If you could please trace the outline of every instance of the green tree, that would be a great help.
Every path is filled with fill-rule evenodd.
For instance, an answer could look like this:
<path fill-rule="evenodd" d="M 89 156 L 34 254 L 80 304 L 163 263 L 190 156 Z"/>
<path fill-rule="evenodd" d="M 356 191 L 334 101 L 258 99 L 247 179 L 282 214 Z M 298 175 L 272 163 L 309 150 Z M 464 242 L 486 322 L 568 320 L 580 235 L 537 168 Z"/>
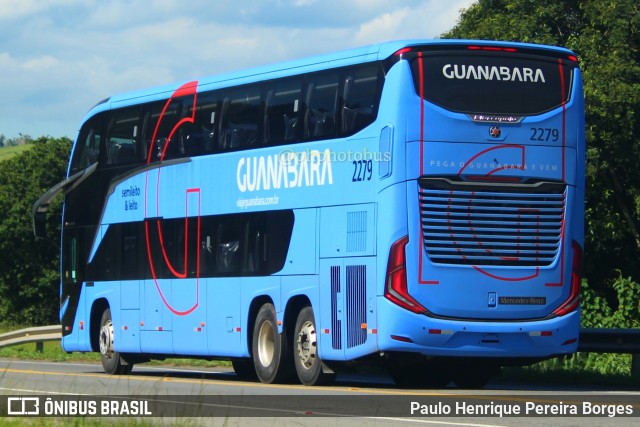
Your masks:
<path fill-rule="evenodd" d="M 638 140 L 640 132 L 640 5 L 637 0 L 480 0 L 463 12 L 457 25 L 442 37 L 517 41 L 565 46 L 578 54 L 583 74 L 586 104 L 587 142 L 587 203 L 586 210 L 585 275 L 593 288 L 615 299 L 614 281 L 620 274 L 640 282 L 640 145 Z"/>
<path fill-rule="evenodd" d="M 59 268 L 60 200 L 51 209 L 51 225 L 46 238 L 39 240 L 34 237 L 31 215 L 33 204 L 46 190 L 64 178 L 72 141 L 65 139 L 40 138 L 33 142 L 33 147 L 0 164 L 0 255 L 0 319 L 6 322 L 25 323 L 34 325 L 56 323 L 59 301 Z"/>

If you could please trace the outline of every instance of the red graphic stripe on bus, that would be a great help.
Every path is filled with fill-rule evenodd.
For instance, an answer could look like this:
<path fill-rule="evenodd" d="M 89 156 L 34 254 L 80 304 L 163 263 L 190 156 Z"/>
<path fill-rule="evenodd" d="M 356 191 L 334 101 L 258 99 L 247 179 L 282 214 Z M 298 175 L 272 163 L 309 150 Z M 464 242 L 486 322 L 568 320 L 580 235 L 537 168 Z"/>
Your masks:
<path fill-rule="evenodd" d="M 491 278 L 502 281 L 513 282 L 524 281 L 533 279 L 539 276 L 539 267 L 536 267 L 535 273 L 529 276 L 510 278 L 512 277 L 505 277 L 490 273 L 484 270 L 479 267 L 474 265 L 473 268 L 477 271 Z"/>
<path fill-rule="evenodd" d="M 558 68 L 560 77 L 562 108 L 562 127 L 561 131 L 562 157 L 562 181 L 565 181 L 565 164 L 566 134 L 566 105 L 568 100 L 565 96 L 565 89 L 564 68 L 562 63 L 562 59 L 558 59 Z M 560 278 L 559 282 L 555 282 L 545 283 L 545 286 L 556 287 L 561 287 L 564 283 L 564 245 L 562 245 L 560 264 Z M 564 243 L 565 231 L 565 219 L 563 216 L 561 224 L 561 229 L 560 233 L 561 237 L 560 241 Z M 562 203 L 566 203 L 566 199 L 565 201 Z M 567 208 L 564 205 L 563 208 Z"/>
<path fill-rule="evenodd" d="M 478 158 L 490 152 L 498 150 L 519 150 L 520 164 L 518 165 L 500 166 L 488 172 L 483 176 L 473 176 L 477 179 L 482 178 L 495 181 L 502 180 L 504 177 L 495 176 L 495 174 L 508 169 L 523 170 L 526 163 L 526 146 L 518 144 L 502 144 L 481 151 L 476 154 L 467 161 L 464 164 L 457 174 L 458 176 L 462 175 L 469 166 Z M 540 268 L 536 266 L 534 272 L 529 275 L 517 277 L 511 277 L 494 274 L 476 265 L 473 265 L 474 270 L 492 279 L 509 282 L 514 282 L 525 281 L 534 279 L 540 275 Z M 419 284 L 438 284 L 441 282 L 434 280 L 423 280 L 423 260 L 424 254 L 422 248 L 422 244 L 419 256 Z M 471 231 L 479 247 L 486 252 L 492 254 L 491 250 L 484 247 L 475 233 L 473 225 L 468 221 L 469 230 Z M 424 142 L 421 135 L 421 152 L 420 165 L 421 175 L 424 168 L 423 148 Z M 563 251 L 561 251 L 561 273 L 563 270 L 563 262 L 562 257 Z M 424 100 L 421 100 L 421 110 L 424 108 Z M 465 257 L 462 253 L 460 248 L 457 248 L 458 253 Z M 421 124 L 421 129 L 424 129 L 424 120 Z M 564 226 L 564 220 L 561 233 L 563 236 Z M 454 245 L 457 246 L 457 242 L 453 241 Z M 556 286 L 551 284 L 547 284 L 547 286 Z"/>
<path fill-rule="evenodd" d="M 425 101 L 424 90 L 424 69 L 423 65 L 424 59 L 421 51 L 418 54 L 419 73 L 420 107 L 420 173 L 421 177 L 424 173 L 424 144 L 425 140 L 424 135 Z"/>
<path fill-rule="evenodd" d="M 424 175 L 424 144 L 425 140 L 424 133 L 425 135 L 424 122 L 425 112 L 424 81 L 424 58 L 422 52 L 418 52 L 419 82 L 420 112 L 420 145 L 419 149 L 420 163 L 420 176 Z M 418 258 L 419 262 L 418 283 L 426 285 L 438 285 L 441 283 L 437 280 L 422 280 L 423 262 L 422 250 L 420 250 Z M 421 244 L 420 247 L 423 248 L 425 244 Z"/>
<path fill-rule="evenodd" d="M 513 149 L 520 150 L 520 165 L 501 166 L 490 171 L 484 176 L 494 178 L 499 178 L 493 176 L 494 174 L 507 169 L 524 170 L 524 166 L 526 163 L 526 147 L 522 145 L 510 144 L 502 144 L 479 152 L 465 163 L 458 173 L 458 175 L 463 174 L 464 170 L 479 157 L 489 152 L 497 150 Z M 493 279 L 510 282 L 524 281 L 534 279 L 540 275 L 539 267 L 536 267 L 535 271 L 532 275 L 517 277 L 506 277 L 491 273 L 476 265 L 472 267 L 477 271 Z M 482 247 L 483 245 L 476 234 L 473 226 L 469 220 L 468 222 L 470 231 L 471 231 L 479 246 Z M 483 248 L 488 254 L 494 254 L 490 249 Z M 506 258 L 500 257 L 502 259 Z"/>
<path fill-rule="evenodd" d="M 156 124 L 149 150 L 147 164 L 153 163 L 156 146 L 164 136 L 159 134 L 162 123 L 166 116 L 167 111 L 173 101 L 179 98 L 192 96 L 191 116 L 184 117 L 175 124 L 164 141 L 164 145 L 160 147 L 161 151 L 157 160 L 163 161 L 174 136 L 182 125 L 195 122 L 195 109 L 197 102 L 197 80 L 183 85 L 175 91 L 165 104 Z M 189 250 L 189 194 L 197 194 L 197 231 L 195 244 L 197 245 L 201 230 L 201 196 L 199 188 L 187 188 L 185 198 L 185 211 L 184 226 L 185 234 L 183 271 L 179 272 L 170 261 L 166 248 L 161 219 L 156 220 L 157 231 L 161 253 L 164 261 L 173 276 L 177 278 L 186 278 L 188 272 Z M 199 304 L 200 253 L 197 246 L 195 249 L 196 263 L 196 281 L 195 300 L 192 306 L 184 310 L 175 308 L 166 298 L 158 281 L 158 277 L 152 254 L 150 236 L 149 221 L 145 221 L 145 229 L 147 252 L 151 273 L 159 295 L 166 307 L 173 313 L 177 315 L 186 315 L 193 312 Z M 160 207 L 161 168 L 157 168 L 155 194 L 155 205 L 156 209 L 154 217 L 161 218 Z M 145 218 L 148 218 L 148 209 L 149 171 L 145 177 L 145 195 L 144 208 Z"/>
<path fill-rule="evenodd" d="M 563 286 L 564 282 L 564 257 L 562 256 L 564 253 L 564 245 L 562 245 L 561 255 L 560 262 L 560 278 L 559 282 L 555 282 L 545 283 L 545 286 L 555 287 L 559 287 Z M 560 242 L 564 242 L 565 234 L 565 218 L 563 217 L 561 222 L 560 237 Z M 567 210 L 566 209 L 566 200 L 563 200 L 563 211 Z"/>
<path fill-rule="evenodd" d="M 566 106 L 567 100 L 565 97 L 565 91 L 564 70 L 561 59 L 558 59 L 558 65 L 560 77 L 561 92 L 562 108 L 562 181 L 565 181 L 565 158 L 566 136 Z"/>
<path fill-rule="evenodd" d="M 152 162 L 154 150 L 153 149 L 157 141 L 159 128 L 169 106 L 174 99 L 186 96 L 194 95 L 193 107 L 194 105 L 192 117 L 185 118 L 178 122 L 171 132 L 167 139 L 168 139 L 167 144 L 165 144 L 160 160 L 163 160 L 165 155 L 167 146 L 169 145 L 170 139 L 178 128 L 185 123 L 193 123 L 195 118 L 196 93 L 198 81 L 193 81 L 185 84 L 178 88 L 174 93 L 167 101 L 156 124 L 152 138 L 151 144 L 149 150 L 147 162 L 148 164 Z"/>

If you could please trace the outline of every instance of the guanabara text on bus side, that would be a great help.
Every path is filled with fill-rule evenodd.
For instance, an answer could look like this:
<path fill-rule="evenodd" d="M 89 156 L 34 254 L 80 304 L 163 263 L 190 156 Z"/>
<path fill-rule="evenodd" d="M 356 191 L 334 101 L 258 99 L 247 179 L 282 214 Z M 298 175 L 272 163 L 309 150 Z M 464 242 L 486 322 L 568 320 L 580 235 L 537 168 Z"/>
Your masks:
<path fill-rule="evenodd" d="M 453 382 L 461 387 L 482 387 L 502 366 L 526 364 L 576 352 L 579 332 L 579 295 L 583 246 L 585 169 L 584 104 L 581 75 L 575 53 L 560 47 L 490 41 L 415 40 L 392 42 L 110 97 L 93 107 L 82 124 L 71 155 L 67 178 L 44 194 L 34 205 L 34 230 L 42 236 L 49 202 L 59 193 L 64 193 L 61 258 L 61 300 L 62 346 L 66 351 L 101 352 L 104 371 L 113 374 L 128 374 L 136 363 L 173 356 L 231 360 L 237 375 L 268 383 L 297 380 L 306 385 L 326 384 L 349 362 L 384 363 L 396 384 L 411 387 L 437 387 Z"/>

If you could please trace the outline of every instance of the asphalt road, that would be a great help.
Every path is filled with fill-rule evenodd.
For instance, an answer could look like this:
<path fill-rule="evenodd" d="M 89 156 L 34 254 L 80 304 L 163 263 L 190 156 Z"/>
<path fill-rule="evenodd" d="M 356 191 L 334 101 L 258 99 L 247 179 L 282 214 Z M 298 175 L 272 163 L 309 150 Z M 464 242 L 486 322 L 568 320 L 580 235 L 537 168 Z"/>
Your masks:
<path fill-rule="evenodd" d="M 99 416 L 102 404 L 110 416 L 116 413 L 143 414 L 138 418 L 164 425 L 280 426 L 285 425 L 308 426 L 345 425 L 354 426 L 425 425 L 481 427 L 498 426 L 638 426 L 640 421 L 640 391 L 595 386 L 534 386 L 496 381 L 481 390 L 463 390 L 452 388 L 433 390 L 414 390 L 398 389 L 386 376 L 362 375 L 339 376 L 334 385 L 326 387 L 307 387 L 299 385 L 268 385 L 238 380 L 232 370 L 224 368 L 190 369 L 137 365 L 129 376 L 110 376 L 103 373 L 100 364 L 58 363 L 32 361 L 0 360 L 0 396 L 1 416 L 6 416 L 9 410 L 14 413 L 24 397 L 39 397 L 41 415 L 47 402 L 49 413 L 66 413 L 70 410 L 87 411 L 92 407 Z M 571 417 L 572 410 L 601 413 L 598 417 Z M 500 413 L 519 412 L 528 416 L 514 417 L 499 417 Z M 620 417 L 619 412 L 633 412 L 631 417 Z M 564 415 L 550 417 L 554 411 Z M 477 416 L 483 412 L 494 416 Z"/>

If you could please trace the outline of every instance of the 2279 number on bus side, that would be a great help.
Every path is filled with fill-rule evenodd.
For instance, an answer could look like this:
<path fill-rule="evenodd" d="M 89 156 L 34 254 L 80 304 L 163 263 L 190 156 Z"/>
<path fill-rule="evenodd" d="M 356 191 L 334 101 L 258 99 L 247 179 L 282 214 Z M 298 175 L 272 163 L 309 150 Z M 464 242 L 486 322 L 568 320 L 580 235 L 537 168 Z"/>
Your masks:
<path fill-rule="evenodd" d="M 373 164 L 372 160 L 361 160 L 355 161 L 355 159 L 352 163 L 354 167 L 354 174 L 353 172 L 352 182 L 356 182 L 367 181 L 371 180 L 372 176 L 373 168 Z"/>
<path fill-rule="evenodd" d="M 530 140 L 533 141 L 547 142 L 551 141 L 553 142 L 557 142 L 559 138 L 559 130 L 555 128 L 531 128 L 531 133 Z"/>

